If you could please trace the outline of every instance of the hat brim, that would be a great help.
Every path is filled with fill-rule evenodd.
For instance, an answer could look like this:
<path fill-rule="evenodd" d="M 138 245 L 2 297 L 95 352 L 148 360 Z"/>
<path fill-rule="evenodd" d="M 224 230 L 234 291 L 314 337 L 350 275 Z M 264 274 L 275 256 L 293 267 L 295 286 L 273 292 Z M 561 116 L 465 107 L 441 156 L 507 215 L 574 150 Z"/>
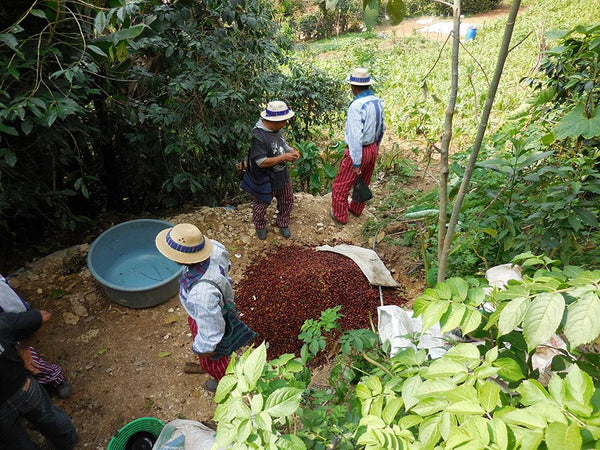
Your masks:
<path fill-rule="evenodd" d="M 350 77 L 347 77 L 346 80 L 347 83 L 351 85 L 363 86 L 367 86 L 372 85 L 375 83 L 372 79 L 367 82 L 354 82 L 350 80 Z"/>
<path fill-rule="evenodd" d="M 157 248 L 162 255 L 175 262 L 181 264 L 192 264 L 204 261 L 210 257 L 213 247 L 212 241 L 205 236 L 205 244 L 202 250 L 194 253 L 184 253 L 171 248 L 167 243 L 166 237 L 168 233 L 173 228 L 168 228 L 162 231 L 155 237 L 155 244 Z"/>
<path fill-rule="evenodd" d="M 290 112 L 284 115 L 280 116 L 268 116 L 266 115 L 266 111 L 262 111 L 260 115 L 262 119 L 273 122 L 277 122 L 287 120 L 291 118 L 295 115 L 294 111 L 290 110 Z"/>

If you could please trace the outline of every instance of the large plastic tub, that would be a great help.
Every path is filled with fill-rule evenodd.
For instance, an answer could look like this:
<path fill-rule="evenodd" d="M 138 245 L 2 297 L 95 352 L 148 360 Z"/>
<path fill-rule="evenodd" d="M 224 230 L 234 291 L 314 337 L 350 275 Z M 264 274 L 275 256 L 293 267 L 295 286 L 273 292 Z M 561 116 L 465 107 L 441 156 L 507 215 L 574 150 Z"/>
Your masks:
<path fill-rule="evenodd" d="M 157 305 L 169 299 L 178 291 L 178 279 L 184 268 L 163 256 L 155 247 L 155 237 L 160 231 L 173 225 L 165 221 L 152 219 L 138 219 L 119 224 L 103 232 L 91 245 L 87 258 L 88 267 L 92 275 L 102 286 L 109 297 L 117 303 L 134 308 L 143 308 Z"/>

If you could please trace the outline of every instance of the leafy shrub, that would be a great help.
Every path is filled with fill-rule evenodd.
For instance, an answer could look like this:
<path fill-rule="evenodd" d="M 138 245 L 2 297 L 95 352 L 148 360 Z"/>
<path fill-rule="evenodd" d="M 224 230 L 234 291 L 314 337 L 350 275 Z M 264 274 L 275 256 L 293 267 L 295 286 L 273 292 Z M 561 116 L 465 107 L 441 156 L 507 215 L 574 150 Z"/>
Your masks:
<path fill-rule="evenodd" d="M 431 0 L 406 0 L 407 11 L 408 15 L 452 15 L 452 9 L 447 6 Z M 474 14 L 487 12 L 493 9 L 499 5 L 500 0 L 465 0 L 461 2 L 461 13 L 466 14 Z"/>
<path fill-rule="evenodd" d="M 298 31 L 297 36 L 299 40 L 310 40 L 327 38 L 333 35 L 349 31 L 356 31 L 361 28 L 363 20 L 362 3 L 357 0 L 339 0 L 334 8 L 325 8 L 325 0 L 323 0 L 319 3 L 319 9 L 300 15 L 292 20 L 293 26 Z"/>
<path fill-rule="evenodd" d="M 313 68 L 296 68 L 289 58 L 291 43 L 274 20 L 270 3 L 262 0 L 193 1 L 182 0 L 168 4 L 159 1 L 110 3 L 120 6 L 106 10 L 76 1 L 42 3 L 32 10 L 19 11 L 20 2 L 7 7 L 25 18 L 0 37 L 0 114 L 0 226 L 13 240 L 40 240 L 49 234 L 60 235 L 106 209 L 134 212 L 195 201 L 213 205 L 237 194 L 239 181 L 235 165 L 247 152 L 252 128 L 265 102 L 277 97 L 292 103 L 300 116 L 298 136 L 308 136 L 315 120 L 333 120 L 343 100 L 340 84 Z M 290 67 L 288 76 L 281 74 L 281 67 Z M 12 241 L 6 238 L 0 246 L 10 246 Z"/>
<path fill-rule="evenodd" d="M 275 98 L 280 98 L 289 103 L 296 114 L 293 120 L 293 125 L 286 134 L 294 140 L 309 140 L 315 135 L 320 125 L 325 124 L 330 127 L 342 126 L 343 113 L 347 104 L 346 100 L 349 96 L 349 89 L 341 79 L 335 78 L 326 72 L 309 64 L 300 64 L 292 61 L 289 73 L 281 77 L 269 87 Z"/>
<path fill-rule="evenodd" d="M 511 282 L 505 291 L 492 290 L 491 298 L 486 297 L 483 280 L 454 278 L 426 290 L 415 302 L 415 312 L 421 316 L 424 331 L 439 320 L 444 332 L 460 326 L 463 336 L 472 335 L 479 343 L 457 342 L 440 358 L 433 360 L 425 349 L 403 348 L 391 357 L 389 341 L 380 345 L 378 335 L 370 330 L 351 330 L 341 337 L 327 386 L 312 385 L 305 365 L 327 348 L 320 330 L 334 329 L 335 310 L 327 310 L 328 320 L 310 321 L 303 328 L 303 338 L 307 344 L 300 359 L 287 354 L 267 363 L 264 343 L 232 361 L 215 394 L 218 444 L 223 447 L 265 448 L 322 449 L 332 446 L 339 449 L 420 448 L 593 448 L 600 439 L 600 417 L 597 400 L 600 391 L 596 386 L 600 378 L 595 355 L 586 353 L 576 346 L 592 340 L 600 333 L 599 271 L 586 271 L 576 267 L 561 267 L 548 258 L 525 254 L 517 258 L 529 273 L 522 282 Z M 537 380 L 538 374 L 531 369 L 531 355 L 536 346 L 549 337 L 559 326 L 572 340 L 568 351 L 555 357 L 568 367 L 567 372 L 550 374 L 546 387 Z M 497 307 L 492 315 L 480 306 L 486 300 Z M 561 321 L 565 308 L 567 317 L 562 328 Z"/>
<path fill-rule="evenodd" d="M 301 154 L 300 158 L 294 162 L 291 172 L 291 176 L 299 185 L 303 191 L 315 194 L 319 193 L 328 188 L 337 173 L 337 167 L 336 162 L 340 160 L 346 147 L 343 142 L 339 142 L 323 151 L 311 142 L 301 141 L 296 144 L 296 148 Z"/>

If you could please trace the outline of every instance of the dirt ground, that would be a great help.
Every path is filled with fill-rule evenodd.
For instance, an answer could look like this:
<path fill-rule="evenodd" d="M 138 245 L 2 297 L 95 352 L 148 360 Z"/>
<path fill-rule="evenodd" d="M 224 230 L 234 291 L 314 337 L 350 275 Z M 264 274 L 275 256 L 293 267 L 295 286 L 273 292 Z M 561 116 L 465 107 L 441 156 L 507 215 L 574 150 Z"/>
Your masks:
<path fill-rule="evenodd" d="M 73 384 L 73 393 L 68 400 L 54 399 L 73 419 L 80 436 L 79 448 L 105 448 L 113 434 L 123 425 L 136 418 L 147 416 L 157 417 L 166 422 L 178 418 L 210 421 L 215 405 L 210 394 L 201 387 L 207 378 L 206 374 L 186 374 L 183 370 L 186 361 L 194 361 L 186 315 L 176 295 L 161 305 L 146 309 L 131 309 L 112 302 L 93 278 L 85 265 L 88 243 L 56 253 L 28 265 L 10 280 L 12 286 L 36 308 L 48 310 L 54 315 L 35 346 L 46 359 L 59 363 Z M 190 222 L 198 225 L 206 235 L 224 243 L 231 252 L 233 282 L 239 282 L 249 261 L 267 249 L 280 245 L 299 244 L 311 247 L 324 244 L 350 243 L 372 247 L 361 234 L 361 228 L 374 211 L 375 204 L 369 205 L 361 218 L 352 217 L 346 226 L 336 225 L 329 216 L 330 194 L 320 198 L 299 192 L 295 197 L 291 228 L 293 235 L 290 240 L 283 240 L 274 224 L 270 225 L 267 240 L 259 241 L 255 236 L 249 203 L 232 209 L 203 207 L 186 214 L 162 218 L 174 223 Z M 405 298 L 413 298 L 423 289 L 422 274 L 417 270 L 411 275 L 406 274 L 418 264 L 411 249 L 387 246 L 383 241 L 377 248 L 378 253 L 399 282 Z M 376 198 L 386 196 L 383 183 L 374 183 L 373 188 Z M 268 214 L 275 215 L 275 208 L 271 206 Z"/>

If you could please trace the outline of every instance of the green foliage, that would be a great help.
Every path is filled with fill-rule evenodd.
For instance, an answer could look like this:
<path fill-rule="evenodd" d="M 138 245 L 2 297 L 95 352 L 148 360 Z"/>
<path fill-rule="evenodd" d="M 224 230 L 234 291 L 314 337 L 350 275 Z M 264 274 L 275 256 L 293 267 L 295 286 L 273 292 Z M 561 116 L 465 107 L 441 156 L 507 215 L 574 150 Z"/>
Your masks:
<path fill-rule="evenodd" d="M 107 209 L 132 212 L 180 205 L 193 200 L 212 205 L 238 194 L 239 176 L 235 163 L 244 159 L 250 140 L 250 131 L 265 103 L 277 97 L 289 102 L 299 115 L 297 136 L 309 137 L 316 121 L 327 120 L 335 124 L 343 101 L 340 84 L 319 70 L 305 66 L 299 67 L 288 57 L 292 42 L 280 32 L 269 3 L 262 0 L 193 1 L 181 0 L 167 4 L 157 0 L 130 3 L 115 1 L 108 10 L 77 0 L 39 4 L 37 8 L 21 11 L 21 2 L 7 8 L 10 17 L 21 19 L 0 36 L 0 211 L 0 228 L 10 235 L 1 245 L 42 239 L 49 234 L 60 235 Z"/>
<path fill-rule="evenodd" d="M 307 12 L 303 14 L 296 14 L 290 21 L 291 26 L 296 32 L 297 38 L 301 40 L 310 40 L 326 38 L 348 31 L 359 31 L 362 20 L 362 9 L 361 0 L 338 0 L 333 2 L 329 0 L 321 0 L 314 2 L 320 7 L 316 10 Z"/>
<path fill-rule="evenodd" d="M 303 191 L 316 194 L 327 188 L 335 177 L 337 173 L 337 163 L 341 158 L 345 149 L 344 143 L 340 142 L 328 147 L 326 151 L 322 151 L 312 142 L 301 141 L 296 144 L 295 148 L 300 152 L 300 158 L 296 160 L 291 170 L 291 176 L 298 183 Z"/>
<path fill-rule="evenodd" d="M 337 306 L 326 310 L 322 312 L 319 320 L 309 319 L 305 321 L 301 328 L 301 334 L 297 337 L 304 342 L 301 352 L 302 360 L 305 362 L 315 357 L 321 351 L 325 350 L 327 343 L 327 337 L 334 330 L 342 330 L 337 321 L 344 315 L 339 313 L 341 306 Z"/>
<path fill-rule="evenodd" d="M 452 15 L 452 8 L 437 2 L 429 0 L 406 0 L 406 7 L 408 15 Z M 487 12 L 499 6 L 500 0 L 461 0 L 461 14 L 474 14 Z"/>
<path fill-rule="evenodd" d="M 532 303 L 549 295 L 582 296 L 584 290 L 597 292 L 600 275 L 575 267 L 556 268 L 556 261 L 528 254 L 518 257 L 525 269 L 533 274 L 522 283 L 510 283 L 505 291 L 492 291 L 491 300 L 498 307 L 493 315 L 482 310 L 480 328 L 484 327 L 493 334 L 481 333 L 484 344 L 458 343 L 440 358 L 431 360 L 425 350 L 403 349 L 393 356 L 389 355 L 389 344 L 380 347 L 377 335 L 367 330 L 357 330 L 345 333 L 330 378 L 330 387 L 308 386 L 308 380 L 290 370 L 299 370 L 302 364 L 291 355 L 284 355 L 272 363 L 265 363 L 260 347 L 228 369 L 228 376 L 221 381 L 215 399 L 219 404 L 214 416 L 218 423 L 217 438 L 220 445 L 234 444 L 234 448 L 274 448 L 276 435 L 293 445 L 284 447 L 324 449 L 332 445 L 340 449 L 435 448 L 593 448 L 600 438 L 600 414 L 597 403 L 599 393 L 594 385 L 600 378 L 586 372 L 579 360 L 565 373 L 553 373 L 546 388 L 535 379 L 537 374 L 527 370 L 525 341 L 520 342 L 515 335 L 499 335 L 495 322 L 520 296 L 529 296 Z M 450 306 L 464 304 L 466 312 L 453 325 L 443 322 L 448 329 L 458 325 L 475 332 L 474 320 L 464 319 L 481 304 L 483 292 L 478 280 L 453 278 L 424 292 L 414 307 L 423 317 L 425 328 L 435 317 L 444 320 L 440 301 Z M 251 387 L 261 369 L 265 380 Z M 246 426 L 251 411 L 255 422 Z M 265 398 L 277 407 L 266 408 Z M 317 329 L 312 321 L 305 329 Z M 570 299 L 571 304 L 580 303 L 581 299 Z M 274 412 L 287 414 L 286 420 Z M 521 322 L 512 320 L 515 327 Z M 525 362 L 525 373 L 520 365 Z"/>
<path fill-rule="evenodd" d="M 347 106 L 346 99 L 350 92 L 341 78 L 336 78 L 311 64 L 291 63 L 289 73 L 282 77 L 278 85 L 270 87 L 274 97 L 284 99 L 296 113 L 293 125 L 286 134 L 294 141 L 309 140 L 315 136 L 320 125 L 325 123 L 332 127 L 341 127 L 343 117 L 342 113 Z"/>

